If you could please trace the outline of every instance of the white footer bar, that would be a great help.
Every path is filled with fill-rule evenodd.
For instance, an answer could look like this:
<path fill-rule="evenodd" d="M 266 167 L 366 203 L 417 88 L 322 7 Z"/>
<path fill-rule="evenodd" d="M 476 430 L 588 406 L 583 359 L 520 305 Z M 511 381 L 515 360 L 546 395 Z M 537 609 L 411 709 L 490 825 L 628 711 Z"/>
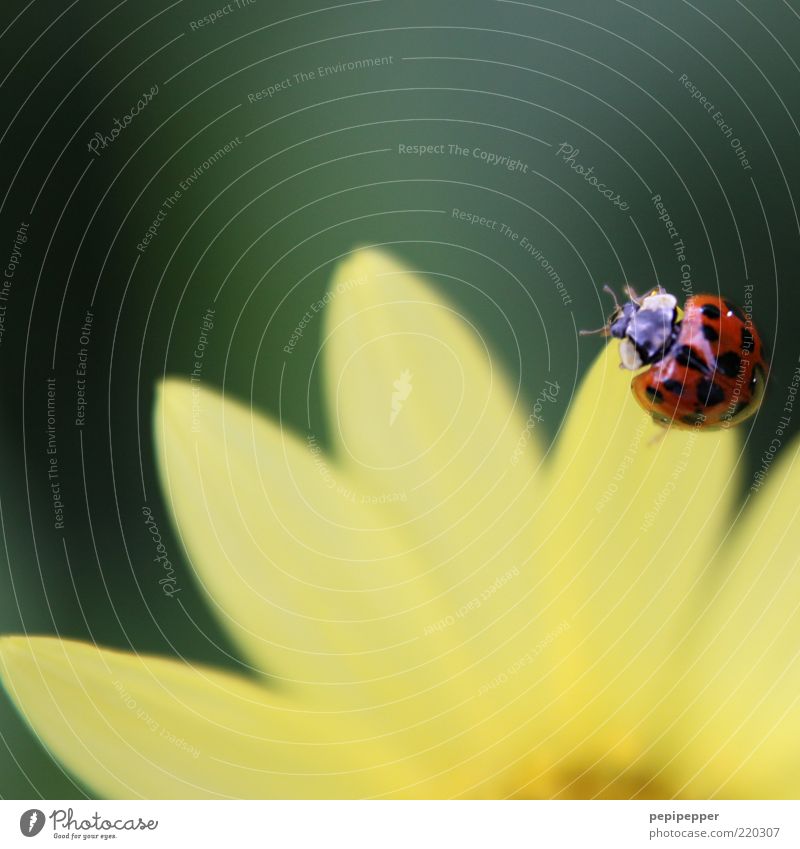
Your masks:
<path fill-rule="evenodd" d="M 242 847 L 323 847 L 327 849 L 427 849 L 431 847 L 526 849 L 533 847 L 612 847 L 618 849 L 653 847 L 793 847 L 800 847 L 800 801 L 718 801 L 714 802 L 590 801 L 381 802 L 233 801 L 22 801 L 0 801 L 0 847 L 80 844 L 151 847 L 203 846 Z"/>

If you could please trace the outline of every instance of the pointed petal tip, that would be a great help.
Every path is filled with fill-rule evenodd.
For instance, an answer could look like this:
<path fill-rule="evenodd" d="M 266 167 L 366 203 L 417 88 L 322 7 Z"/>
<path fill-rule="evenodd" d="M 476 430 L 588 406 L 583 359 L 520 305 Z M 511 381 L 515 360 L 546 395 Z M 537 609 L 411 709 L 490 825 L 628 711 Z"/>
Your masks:
<path fill-rule="evenodd" d="M 73 651 L 77 654 L 98 651 L 94 645 L 80 640 L 66 640 L 50 635 L 40 635 L 30 636 L 22 634 L 7 634 L 0 637 L 0 682 L 15 702 L 19 702 L 17 695 L 17 684 L 23 684 L 29 681 L 34 670 L 39 670 L 39 674 L 45 674 L 49 671 L 60 671 L 67 653 Z"/>
<path fill-rule="evenodd" d="M 392 252 L 383 248 L 370 245 L 356 245 L 350 253 L 335 265 L 329 290 L 331 293 L 340 294 L 351 290 L 358 291 L 360 284 L 366 282 L 366 278 L 372 280 L 381 276 L 400 273 L 407 275 L 415 273 L 407 266 Z"/>
<path fill-rule="evenodd" d="M 98 795 L 107 798 L 332 798 L 336 796 L 365 797 L 408 785 L 410 778 L 396 762 L 396 753 L 344 717 L 316 723 L 301 703 L 284 700 L 238 674 L 164 657 L 139 655 L 78 640 L 10 635 L 0 638 L 3 676 L 17 709 L 52 755 Z"/>
<path fill-rule="evenodd" d="M 34 644 L 44 648 L 48 648 L 60 642 L 58 638 L 47 636 L 28 636 L 21 634 L 6 634 L 0 636 L 0 657 L 4 661 L 8 660 L 13 661 L 23 654 L 30 654 L 34 649 Z M 3 672 L 0 668 L 0 676 Z"/>
<path fill-rule="evenodd" d="M 17 635 L 2 635 L 0 638 L 0 680 L 3 676 L 3 672 L 7 659 L 11 658 L 17 652 L 19 644 L 25 639 Z"/>
<path fill-rule="evenodd" d="M 175 376 L 168 376 L 157 382 L 154 388 L 154 412 L 156 416 L 164 410 L 180 407 L 185 409 L 185 398 L 191 391 L 191 382 L 185 379 Z"/>
<path fill-rule="evenodd" d="M 101 651 L 93 643 L 78 639 L 67 639 L 52 635 L 0 634 L 0 659 L 3 663 L 0 667 L 1 678 L 3 666 L 15 664 L 23 657 L 29 660 L 33 656 L 37 661 L 51 659 L 53 655 L 58 654 L 62 655 L 68 651 Z M 114 648 L 107 651 L 115 652 Z"/>

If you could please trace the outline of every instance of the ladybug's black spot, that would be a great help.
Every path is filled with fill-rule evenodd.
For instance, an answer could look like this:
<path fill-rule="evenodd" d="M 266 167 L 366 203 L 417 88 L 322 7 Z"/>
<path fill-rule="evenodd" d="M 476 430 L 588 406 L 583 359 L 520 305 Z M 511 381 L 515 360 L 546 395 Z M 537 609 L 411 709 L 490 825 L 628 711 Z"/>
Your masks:
<path fill-rule="evenodd" d="M 734 377 L 738 375 L 741 364 L 741 357 L 736 353 L 731 350 L 720 355 L 717 359 L 717 370 L 723 375 L 729 377 Z"/>
<path fill-rule="evenodd" d="M 676 352 L 675 356 L 677 362 L 685 367 L 701 371 L 707 371 L 708 368 L 705 362 L 697 352 L 689 346 L 683 344 Z"/>
<path fill-rule="evenodd" d="M 749 401 L 745 400 L 739 400 L 735 405 L 729 415 L 731 419 L 738 417 L 744 410 L 750 406 Z"/>
<path fill-rule="evenodd" d="M 748 327 L 744 326 L 741 331 L 741 344 L 742 350 L 753 351 L 754 339 L 752 334 Z"/>
<path fill-rule="evenodd" d="M 726 299 L 724 303 L 728 310 L 734 314 L 739 320 L 744 321 L 746 320 L 744 315 L 739 307 L 730 301 Z"/>
<path fill-rule="evenodd" d="M 702 328 L 703 335 L 707 341 L 711 342 L 718 341 L 719 335 L 715 329 L 709 324 L 703 323 Z"/>
<path fill-rule="evenodd" d="M 645 390 L 652 403 L 658 404 L 662 403 L 664 399 L 662 393 L 656 388 L 652 386 L 647 386 Z"/>
<path fill-rule="evenodd" d="M 715 320 L 720 318 L 721 313 L 718 307 L 712 304 L 705 304 L 701 310 L 702 314 L 707 317 Z"/>
<path fill-rule="evenodd" d="M 724 390 L 719 385 L 704 378 L 698 380 L 697 389 L 697 399 L 704 407 L 715 406 L 724 401 L 725 397 Z"/>
<path fill-rule="evenodd" d="M 683 384 L 681 381 L 670 378 L 663 381 L 662 386 L 668 391 L 672 393 L 680 395 L 683 390 Z"/>
<path fill-rule="evenodd" d="M 694 425 L 698 424 L 705 420 L 706 416 L 701 412 L 696 412 L 691 413 L 683 415 L 681 419 L 685 424 Z"/>
<path fill-rule="evenodd" d="M 647 348 L 639 344 L 635 344 L 636 352 L 642 364 L 647 364 L 654 362 L 663 358 L 663 353 L 660 357 L 655 353 L 651 353 Z"/>

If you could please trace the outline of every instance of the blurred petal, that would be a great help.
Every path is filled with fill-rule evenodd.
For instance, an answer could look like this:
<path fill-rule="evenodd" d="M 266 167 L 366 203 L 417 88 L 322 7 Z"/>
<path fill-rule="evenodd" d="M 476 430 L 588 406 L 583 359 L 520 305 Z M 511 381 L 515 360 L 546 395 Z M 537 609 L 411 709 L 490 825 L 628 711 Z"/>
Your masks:
<path fill-rule="evenodd" d="M 531 594 L 534 572 L 531 555 L 535 542 L 533 519 L 541 488 L 537 479 L 542 454 L 537 426 L 563 400 L 556 385 L 541 385 L 550 393 L 526 406 L 476 326 L 424 278 L 381 251 L 362 248 L 337 268 L 326 313 L 323 345 L 329 413 L 337 441 L 336 458 L 366 493 L 379 499 L 399 493 L 403 499 L 384 505 L 384 510 L 427 565 L 433 596 L 440 598 L 446 614 L 444 626 L 455 633 L 482 666 L 483 681 L 502 671 L 518 654 L 513 637 L 538 604 Z"/>
<path fill-rule="evenodd" d="M 167 380 L 160 389 L 155 420 L 162 484 L 196 574 L 223 622 L 259 668 L 276 675 L 280 687 L 301 697 L 310 709 L 362 711 L 408 755 L 428 751 L 428 766 L 421 777 L 458 764 L 469 752 L 486 745 L 497 730 L 482 723 L 492 700 L 477 698 L 484 676 L 460 642 L 458 629 L 434 626 L 456 611 L 443 605 L 440 590 L 375 506 L 360 503 L 354 482 L 323 454 L 314 454 L 289 432 L 237 402 L 177 380 Z M 200 405 L 199 427 L 192 427 L 192 402 Z M 459 781 L 467 780 L 470 771 L 466 767 L 457 771 Z"/>
<path fill-rule="evenodd" d="M 681 768 L 687 795 L 726 798 L 797 798 L 800 793 L 800 777 L 797 766 L 800 750 L 800 566 L 797 537 L 800 526 L 800 441 L 795 440 L 768 471 L 764 486 L 750 497 L 717 565 L 718 593 L 710 597 L 705 610 L 698 609 L 699 624 L 686 635 L 694 650 L 679 691 L 686 708 L 675 720 L 669 739 L 664 741 Z"/>
<path fill-rule="evenodd" d="M 613 780 L 623 780 L 616 773 L 639 758 L 658 727 L 656 712 L 675 650 L 697 612 L 697 597 L 704 575 L 732 515 L 740 441 L 736 432 L 664 431 L 653 424 L 631 396 L 629 373 L 619 370 L 617 344 L 612 342 L 600 353 L 574 399 L 551 466 L 551 493 L 536 522 L 546 531 L 535 557 L 543 564 L 541 585 L 546 602 L 536 621 L 548 633 L 564 620 L 571 625 L 547 658 L 553 668 L 546 680 L 558 682 L 563 720 L 555 732 L 563 741 L 564 759 L 581 758 L 596 771 L 611 767 Z"/>
<path fill-rule="evenodd" d="M 96 792 L 104 797 L 185 798 L 243 797 L 248 798 L 332 798 L 372 796 L 402 788 L 407 782 L 406 765 L 399 764 L 380 739 L 372 739 L 364 726 L 337 716 L 324 722 L 239 676 L 168 660 L 97 648 L 88 644 L 55 639 L 14 637 L 0 639 L 0 671 L 6 688 L 39 737 L 55 756 Z"/>

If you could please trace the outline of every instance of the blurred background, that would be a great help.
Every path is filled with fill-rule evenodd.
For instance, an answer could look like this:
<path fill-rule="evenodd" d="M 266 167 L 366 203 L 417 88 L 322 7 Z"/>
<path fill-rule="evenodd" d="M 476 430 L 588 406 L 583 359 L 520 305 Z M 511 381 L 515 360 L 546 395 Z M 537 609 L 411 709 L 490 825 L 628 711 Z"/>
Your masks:
<path fill-rule="evenodd" d="M 249 401 L 301 432 L 327 433 L 315 359 L 322 325 L 316 316 L 290 354 L 283 350 L 306 311 L 322 296 L 337 260 L 362 244 L 380 244 L 432 279 L 469 316 L 533 400 L 547 377 L 572 390 L 603 342 L 575 331 L 601 326 L 611 307 L 601 285 L 718 292 L 748 307 L 774 357 L 769 394 L 760 415 L 744 427 L 743 494 L 773 439 L 785 446 L 800 420 L 775 436 L 798 357 L 798 92 L 800 9 L 796 2 L 553 0 L 542 5 L 512 0 L 364 0 L 328 5 L 315 0 L 234 0 L 230 3 L 77 0 L 63 5 L 6 0 L 0 13 L 0 67 L 5 120 L 0 123 L 0 399 L 0 632 L 55 634 L 233 666 L 233 649 L 191 579 L 157 481 L 150 430 L 154 388 L 164 374 L 191 376 Z M 45 752 L 0 692 L 0 797 L 71 798 L 87 795 Z M 164 595 L 142 507 L 149 508 L 175 567 L 180 596 Z M 552 439 L 567 408 L 562 403 L 546 424 Z"/>

